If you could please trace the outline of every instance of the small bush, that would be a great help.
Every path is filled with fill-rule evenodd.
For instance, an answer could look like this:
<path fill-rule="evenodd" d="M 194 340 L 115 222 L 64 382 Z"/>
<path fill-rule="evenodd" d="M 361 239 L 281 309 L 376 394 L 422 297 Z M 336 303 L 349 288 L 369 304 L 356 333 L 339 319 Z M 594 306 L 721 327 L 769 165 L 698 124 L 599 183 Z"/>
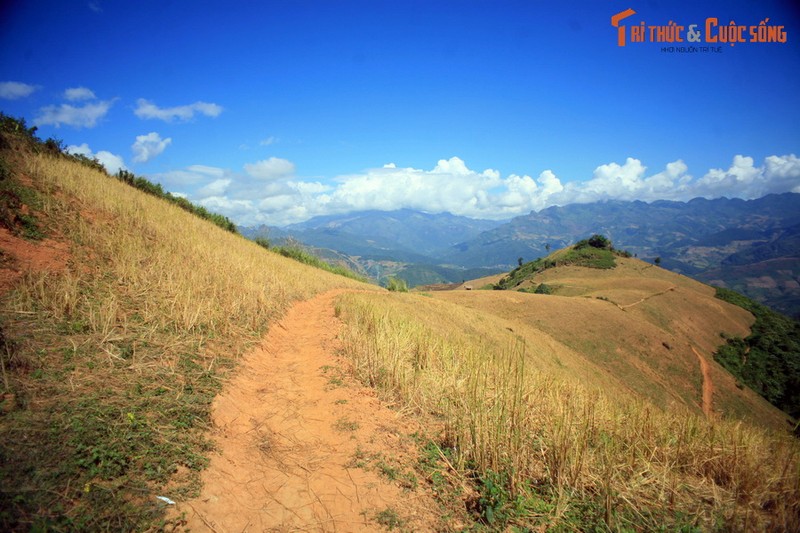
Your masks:
<path fill-rule="evenodd" d="M 549 295 L 553 293 L 553 291 L 552 287 L 546 284 L 543 283 L 538 286 L 534 292 L 534 294 L 540 294 Z"/>
<path fill-rule="evenodd" d="M 395 292 L 408 292 L 408 288 L 407 283 L 403 280 L 399 278 L 394 277 L 390 277 L 387 283 L 387 290 Z"/>

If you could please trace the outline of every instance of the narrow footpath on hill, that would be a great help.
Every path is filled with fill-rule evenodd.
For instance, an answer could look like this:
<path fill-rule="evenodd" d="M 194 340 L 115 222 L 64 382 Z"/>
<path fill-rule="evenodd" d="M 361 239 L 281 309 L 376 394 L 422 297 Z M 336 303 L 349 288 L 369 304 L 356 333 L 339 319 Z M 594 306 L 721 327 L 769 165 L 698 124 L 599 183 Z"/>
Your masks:
<path fill-rule="evenodd" d="M 707 418 L 711 419 L 714 415 L 713 408 L 713 398 L 714 388 L 710 373 L 710 368 L 706 359 L 692 345 L 691 348 L 699 361 L 702 375 L 702 409 Z"/>
<path fill-rule="evenodd" d="M 382 531 L 391 521 L 418 532 L 428 529 L 436 508 L 431 496 L 424 489 L 406 490 L 357 459 L 362 456 L 414 462 L 413 445 L 408 437 L 414 424 L 380 402 L 374 390 L 362 386 L 344 373 L 345 362 L 336 356 L 339 322 L 334 313 L 334 299 L 341 291 L 333 291 L 294 305 L 280 322 L 273 325 L 260 347 L 245 357 L 235 375 L 214 402 L 212 436 L 217 448 L 202 476 L 202 494 L 196 499 L 176 505 L 177 513 L 185 513 L 190 531 L 236 532 L 249 531 Z"/>
<path fill-rule="evenodd" d="M 672 286 L 657 293 L 644 297 L 637 301 L 629 304 L 624 305 L 616 304 L 619 309 L 624 310 L 638 305 L 652 298 L 663 295 L 669 292 L 676 290 L 678 286 Z"/>

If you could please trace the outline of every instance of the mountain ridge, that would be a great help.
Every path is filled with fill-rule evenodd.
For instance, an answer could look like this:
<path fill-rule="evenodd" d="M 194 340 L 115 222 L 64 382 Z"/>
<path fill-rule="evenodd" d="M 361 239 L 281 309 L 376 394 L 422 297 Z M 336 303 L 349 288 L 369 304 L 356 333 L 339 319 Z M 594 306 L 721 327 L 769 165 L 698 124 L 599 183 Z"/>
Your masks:
<path fill-rule="evenodd" d="M 638 257 L 653 261 L 657 256 L 665 268 L 735 290 L 791 316 L 800 315 L 800 193 L 782 193 L 749 200 L 734 198 L 695 198 L 686 202 L 659 200 L 649 203 L 639 200 L 607 200 L 599 202 L 553 206 L 516 217 L 508 221 L 479 221 L 448 214 L 427 214 L 408 209 L 386 212 L 370 211 L 320 217 L 285 228 L 266 229 L 277 238 L 293 237 L 311 246 L 336 250 L 350 256 L 357 256 L 356 262 L 380 261 L 399 264 L 389 270 L 412 285 L 439 282 L 459 282 L 462 269 L 483 268 L 488 274 L 513 268 L 521 258 L 526 261 L 544 256 L 549 248 L 561 248 L 595 233 L 606 235 L 619 247 Z M 242 232 L 249 236 L 259 233 L 257 229 L 243 227 Z M 436 266 L 456 269 L 436 274 Z M 425 275 L 417 276 L 423 264 Z M 442 247 L 449 240 L 459 242 Z"/>

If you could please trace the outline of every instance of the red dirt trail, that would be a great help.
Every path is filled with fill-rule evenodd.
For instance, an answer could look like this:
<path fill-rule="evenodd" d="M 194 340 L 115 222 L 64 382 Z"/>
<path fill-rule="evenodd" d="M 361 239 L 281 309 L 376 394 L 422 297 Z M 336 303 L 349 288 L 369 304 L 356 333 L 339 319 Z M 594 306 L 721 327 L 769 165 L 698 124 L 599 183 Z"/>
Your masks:
<path fill-rule="evenodd" d="M 432 497 L 421 489 L 407 493 L 395 483 L 377 475 L 376 471 L 355 466 L 356 450 L 392 459 L 411 453 L 408 437 L 411 422 L 385 407 L 372 390 L 358 385 L 340 371 L 344 362 L 335 356 L 340 323 L 334 315 L 333 300 L 342 291 L 333 291 L 295 305 L 279 323 L 272 326 L 261 347 L 244 358 L 239 371 L 213 403 L 213 438 L 218 448 L 202 476 L 203 485 L 201 497 L 177 505 L 177 512 L 185 512 L 191 531 L 239 532 L 244 531 L 358 531 L 385 530 L 376 520 L 377 514 L 388 509 L 397 514 L 404 527 L 420 532 L 430 528 L 436 513 Z"/>
<path fill-rule="evenodd" d="M 710 373 L 710 368 L 706 359 L 692 346 L 691 349 L 698 358 L 703 378 L 702 393 L 702 409 L 707 418 L 711 418 L 714 416 L 713 407 L 713 398 L 714 388 Z"/>

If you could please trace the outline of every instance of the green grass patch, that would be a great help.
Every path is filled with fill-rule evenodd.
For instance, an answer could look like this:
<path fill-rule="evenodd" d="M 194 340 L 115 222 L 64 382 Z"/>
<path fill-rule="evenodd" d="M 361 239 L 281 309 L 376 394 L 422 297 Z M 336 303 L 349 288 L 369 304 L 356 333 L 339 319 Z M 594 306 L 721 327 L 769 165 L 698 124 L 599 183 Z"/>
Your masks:
<path fill-rule="evenodd" d="M 350 420 L 346 418 L 339 418 L 333 426 L 336 431 L 343 432 L 352 432 L 357 430 L 360 426 L 358 422 Z"/>
<path fill-rule="evenodd" d="M 0 442 L 0 475 L 4 480 L 4 489 L 0 493 L 0 527 L 4 530 L 138 530 L 159 522 L 164 506 L 155 497 L 160 494 L 179 500 L 199 492 L 199 471 L 206 466 L 211 444 L 204 435 L 213 398 L 221 386 L 216 376 L 194 362 L 192 355 L 182 355 L 176 369 L 136 374 L 120 372 L 128 364 L 124 358 L 109 358 L 79 347 L 82 333 L 65 336 L 31 339 L 15 334 L 21 341 L 16 349 L 3 346 L 3 365 L 10 375 L 4 389 L 15 400 L 3 410 L 0 427 L 7 437 Z M 24 347 L 32 343 L 40 347 L 32 353 Z M 52 332 L 59 328 L 36 321 Z M 79 387 L 80 393 L 70 393 L 69 387 Z"/>
<path fill-rule="evenodd" d="M 395 510 L 391 508 L 386 508 L 375 515 L 376 522 L 391 531 L 398 528 L 402 528 L 404 524 L 403 521 Z"/>
<path fill-rule="evenodd" d="M 40 223 L 34 212 L 41 208 L 41 198 L 34 190 L 21 184 L 14 178 L 10 166 L 2 156 L 0 156 L 0 225 L 8 229 L 13 233 L 29 240 L 40 240 L 46 237 Z"/>
<path fill-rule="evenodd" d="M 506 276 L 502 278 L 492 288 L 499 290 L 514 289 L 522 283 L 537 274 L 549 269 L 561 266 L 576 266 L 599 269 L 612 269 L 616 267 L 616 256 L 631 257 L 628 252 L 615 250 L 610 240 L 596 234 L 592 238 L 581 241 L 570 247 L 553 253 L 545 257 L 524 264 L 514 269 Z"/>

